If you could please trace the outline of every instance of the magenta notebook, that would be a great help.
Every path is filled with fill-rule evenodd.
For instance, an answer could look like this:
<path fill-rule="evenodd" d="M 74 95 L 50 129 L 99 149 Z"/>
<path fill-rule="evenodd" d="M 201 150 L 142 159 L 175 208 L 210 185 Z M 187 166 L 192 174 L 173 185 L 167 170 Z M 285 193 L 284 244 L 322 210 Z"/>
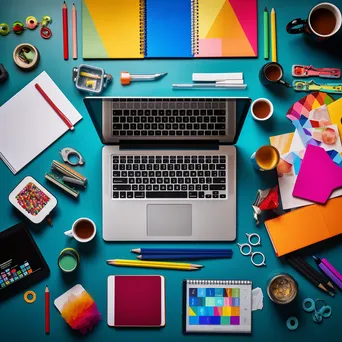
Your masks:
<path fill-rule="evenodd" d="M 107 321 L 109 326 L 120 327 L 161 327 L 165 325 L 165 281 L 163 276 L 127 276 L 108 276 L 108 310 Z"/>
<path fill-rule="evenodd" d="M 333 162 L 325 150 L 319 146 L 308 145 L 297 177 L 293 192 L 293 196 L 319 203 L 324 203 L 327 201 L 333 190 L 342 187 L 342 168 Z"/>

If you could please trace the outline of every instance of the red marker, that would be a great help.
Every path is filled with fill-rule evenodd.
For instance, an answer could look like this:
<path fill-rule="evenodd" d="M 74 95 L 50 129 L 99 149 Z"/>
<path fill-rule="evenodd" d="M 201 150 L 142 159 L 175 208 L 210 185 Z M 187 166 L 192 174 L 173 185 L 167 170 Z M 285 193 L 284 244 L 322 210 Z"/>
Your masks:
<path fill-rule="evenodd" d="M 68 60 L 68 53 L 69 55 L 68 48 L 68 24 L 67 7 L 65 1 L 63 4 L 62 10 L 63 28 L 63 39 L 64 55 L 64 59 L 67 60 Z"/>
<path fill-rule="evenodd" d="M 48 334 L 50 333 L 50 293 L 48 287 L 49 286 L 46 286 L 45 293 L 45 333 Z"/>

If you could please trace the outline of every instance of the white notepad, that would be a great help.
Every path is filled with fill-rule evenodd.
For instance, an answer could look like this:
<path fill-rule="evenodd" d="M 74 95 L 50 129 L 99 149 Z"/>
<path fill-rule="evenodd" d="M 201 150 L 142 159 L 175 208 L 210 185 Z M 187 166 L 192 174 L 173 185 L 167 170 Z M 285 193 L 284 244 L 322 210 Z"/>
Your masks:
<path fill-rule="evenodd" d="M 2 106 L 0 108 L 0 157 L 13 173 L 15 174 L 30 162 L 61 136 L 68 131 L 68 127 L 34 86 L 37 82 L 56 106 L 66 115 L 73 125 L 83 118 L 81 115 L 66 97 L 45 71 L 44 71 L 21 90 Z"/>

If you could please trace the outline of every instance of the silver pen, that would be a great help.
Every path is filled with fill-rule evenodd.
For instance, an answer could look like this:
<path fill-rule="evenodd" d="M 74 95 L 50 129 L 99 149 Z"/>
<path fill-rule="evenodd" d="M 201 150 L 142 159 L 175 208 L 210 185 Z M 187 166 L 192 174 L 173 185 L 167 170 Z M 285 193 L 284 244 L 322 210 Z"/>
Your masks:
<path fill-rule="evenodd" d="M 221 89 L 219 90 L 226 89 L 245 89 L 247 88 L 247 84 L 227 84 L 207 83 L 197 83 L 195 84 L 172 84 L 172 89 Z"/>

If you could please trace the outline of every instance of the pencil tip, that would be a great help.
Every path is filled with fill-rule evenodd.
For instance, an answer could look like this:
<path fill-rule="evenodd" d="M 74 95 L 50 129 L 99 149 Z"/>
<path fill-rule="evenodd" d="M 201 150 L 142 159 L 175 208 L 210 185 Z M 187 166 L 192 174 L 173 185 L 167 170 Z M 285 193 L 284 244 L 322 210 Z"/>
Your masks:
<path fill-rule="evenodd" d="M 264 11 L 267 12 L 268 11 L 266 6 L 265 5 Z"/>

